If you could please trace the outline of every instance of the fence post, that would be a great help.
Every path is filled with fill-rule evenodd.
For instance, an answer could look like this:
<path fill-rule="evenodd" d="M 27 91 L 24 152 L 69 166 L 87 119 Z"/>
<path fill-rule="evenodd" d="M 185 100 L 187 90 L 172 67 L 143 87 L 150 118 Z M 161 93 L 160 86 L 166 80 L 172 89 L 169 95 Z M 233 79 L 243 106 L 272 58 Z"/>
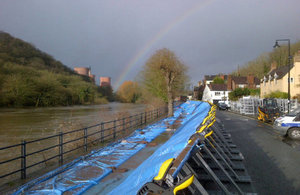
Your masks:
<path fill-rule="evenodd" d="M 88 148 L 87 143 L 87 128 L 84 128 L 84 149 L 86 153 L 87 151 L 87 146 Z"/>
<path fill-rule="evenodd" d="M 156 118 L 160 117 L 159 116 L 159 109 L 156 109 L 157 117 Z"/>
<path fill-rule="evenodd" d="M 125 118 L 121 119 L 123 120 L 123 130 L 122 128 L 124 134 L 125 132 Z"/>
<path fill-rule="evenodd" d="M 113 138 L 116 139 L 116 120 L 114 120 L 113 125 Z"/>
<path fill-rule="evenodd" d="M 24 139 L 21 144 L 22 144 L 21 147 L 21 179 L 26 179 L 26 142 Z"/>
<path fill-rule="evenodd" d="M 141 113 L 140 120 L 140 127 L 143 123 L 143 113 Z"/>
<path fill-rule="evenodd" d="M 130 116 L 130 131 L 132 127 L 132 116 Z"/>
<path fill-rule="evenodd" d="M 101 142 L 104 142 L 104 124 L 105 123 L 101 122 Z"/>
<path fill-rule="evenodd" d="M 145 112 L 145 118 L 144 122 L 146 122 L 144 124 L 148 123 L 147 122 L 147 112 Z"/>
<path fill-rule="evenodd" d="M 60 132 L 59 135 L 59 163 L 62 164 L 63 164 L 63 132 Z"/>

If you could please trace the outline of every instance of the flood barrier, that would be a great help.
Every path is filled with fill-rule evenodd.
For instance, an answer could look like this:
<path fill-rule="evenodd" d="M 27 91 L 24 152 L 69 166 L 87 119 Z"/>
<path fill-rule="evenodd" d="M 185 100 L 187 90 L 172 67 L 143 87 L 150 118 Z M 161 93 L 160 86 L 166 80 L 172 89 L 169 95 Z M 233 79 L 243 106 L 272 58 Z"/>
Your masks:
<path fill-rule="evenodd" d="M 113 169 L 119 166 L 139 151 L 160 134 L 164 132 L 168 128 L 180 117 L 181 123 L 188 123 L 190 119 L 194 117 L 200 111 L 198 110 L 210 106 L 206 103 L 198 102 L 188 102 L 183 104 L 175 110 L 174 117 L 164 119 L 143 129 L 136 130 L 133 134 L 128 137 L 118 141 L 98 151 L 93 151 L 90 155 L 79 158 L 63 167 L 53 171 L 24 185 L 17 190 L 14 194 L 20 194 L 24 193 L 29 194 L 62 194 L 66 192 L 74 194 L 82 194 L 91 187 L 95 185 L 107 175 L 112 172 Z"/>
<path fill-rule="evenodd" d="M 176 136 L 171 138 L 168 142 L 160 148 L 131 174 L 124 182 L 110 192 L 110 194 L 116 194 L 121 191 L 124 194 L 136 194 L 140 195 L 147 194 L 176 194 L 181 191 L 184 194 L 245 194 L 254 192 L 250 178 L 243 163 L 243 156 L 232 142 L 230 135 L 226 132 L 221 123 L 216 121 L 215 114 L 215 106 L 212 106 L 210 111 L 199 126 L 195 129 L 188 139 L 180 134 L 185 143 L 183 149 L 177 146 L 182 144 L 173 140 Z M 194 121 L 190 121 L 179 130 L 187 134 L 187 129 L 194 129 L 190 124 Z M 193 118 L 196 120 L 201 120 L 201 116 Z"/>
<path fill-rule="evenodd" d="M 114 188 L 109 194 L 118 194 L 118 192 L 122 192 L 122 194 L 136 194 L 141 187 L 147 182 L 151 181 L 159 171 L 161 164 L 167 160 L 177 157 L 180 153 L 186 146 L 190 138 L 195 132 L 197 128 L 208 114 L 211 106 L 208 103 L 204 102 L 192 112 L 195 114 L 189 113 L 188 117 L 184 120 L 181 126 L 176 131 L 169 140 L 165 143 L 159 148 L 146 160 L 127 177 L 124 182 Z"/>

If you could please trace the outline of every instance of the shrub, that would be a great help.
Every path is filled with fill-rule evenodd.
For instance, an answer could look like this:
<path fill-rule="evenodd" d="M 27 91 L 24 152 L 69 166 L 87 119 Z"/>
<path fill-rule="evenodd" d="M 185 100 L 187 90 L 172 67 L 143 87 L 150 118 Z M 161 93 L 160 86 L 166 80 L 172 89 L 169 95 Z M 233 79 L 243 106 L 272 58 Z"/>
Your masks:
<path fill-rule="evenodd" d="M 288 93 L 284 92 L 276 91 L 271 93 L 265 96 L 268 98 L 277 98 L 284 99 L 288 99 Z"/>
<path fill-rule="evenodd" d="M 229 99 L 233 101 L 235 101 L 244 96 L 246 96 L 250 95 L 250 90 L 247 88 L 236 88 L 235 90 L 229 93 Z"/>

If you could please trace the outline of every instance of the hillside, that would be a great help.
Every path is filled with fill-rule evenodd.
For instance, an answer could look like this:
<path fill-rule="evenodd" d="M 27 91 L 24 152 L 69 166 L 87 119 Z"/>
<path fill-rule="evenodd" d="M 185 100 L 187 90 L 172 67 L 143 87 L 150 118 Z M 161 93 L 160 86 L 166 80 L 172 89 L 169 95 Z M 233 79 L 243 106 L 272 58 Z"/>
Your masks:
<path fill-rule="evenodd" d="M 7 33 L 3 32 L 0 32 L 0 106 L 5 107 L 34 106 L 45 106 L 68 105 L 92 103 L 97 95 L 96 86 L 91 83 L 88 77 L 84 77 L 77 74 L 74 71 L 52 57 L 36 48 L 32 45 L 19 39 L 13 37 Z"/>
<path fill-rule="evenodd" d="M 268 73 L 271 67 L 271 63 L 276 62 L 278 67 L 286 65 L 288 65 L 288 52 L 287 45 L 280 44 L 282 45 L 278 48 L 273 50 L 272 52 L 268 53 L 261 54 L 260 56 L 244 65 L 237 70 L 232 73 L 235 75 L 247 76 L 249 74 L 253 74 L 257 77 L 262 79 L 264 75 Z M 299 49 L 300 51 L 300 41 L 297 42 L 291 45 L 291 55 L 294 55 Z"/>

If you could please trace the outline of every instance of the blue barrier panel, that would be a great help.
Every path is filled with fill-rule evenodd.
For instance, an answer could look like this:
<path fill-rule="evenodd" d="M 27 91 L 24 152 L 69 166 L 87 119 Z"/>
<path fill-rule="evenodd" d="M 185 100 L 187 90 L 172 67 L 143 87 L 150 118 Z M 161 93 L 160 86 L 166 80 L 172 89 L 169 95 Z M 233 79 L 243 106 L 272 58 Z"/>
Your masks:
<path fill-rule="evenodd" d="M 91 187 L 95 185 L 112 171 L 111 167 L 118 167 L 139 151 L 146 146 L 146 144 L 140 143 L 136 143 L 134 142 L 143 141 L 150 142 L 167 129 L 166 124 L 173 124 L 180 115 L 183 116 L 182 123 L 186 123 L 188 121 L 195 115 L 199 113 L 198 109 L 203 107 L 200 101 L 191 101 L 181 105 L 180 107 L 177 107 L 174 113 L 174 117 L 170 117 L 162 120 L 141 130 L 137 130 L 130 136 L 125 139 L 110 145 L 100 150 L 91 152 L 91 154 L 86 158 L 79 158 L 70 163 L 28 183 L 19 188 L 14 194 L 19 194 L 23 193 L 30 194 L 61 194 L 65 192 L 69 192 L 73 194 L 81 194 Z"/>
<path fill-rule="evenodd" d="M 188 111 L 188 115 L 183 120 L 183 124 L 168 141 L 164 144 L 157 150 L 146 160 L 126 178 L 126 180 L 110 192 L 109 194 L 115 195 L 120 194 L 137 194 L 138 190 L 146 183 L 151 181 L 157 175 L 159 170 L 162 163 L 171 158 L 176 158 L 179 154 L 185 147 L 190 137 L 195 133 L 197 128 L 202 122 L 208 113 L 210 109 L 210 105 L 204 102 L 200 104 L 195 107 L 195 103 L 191 102 L 183 105 L 182 107 Z"/>

